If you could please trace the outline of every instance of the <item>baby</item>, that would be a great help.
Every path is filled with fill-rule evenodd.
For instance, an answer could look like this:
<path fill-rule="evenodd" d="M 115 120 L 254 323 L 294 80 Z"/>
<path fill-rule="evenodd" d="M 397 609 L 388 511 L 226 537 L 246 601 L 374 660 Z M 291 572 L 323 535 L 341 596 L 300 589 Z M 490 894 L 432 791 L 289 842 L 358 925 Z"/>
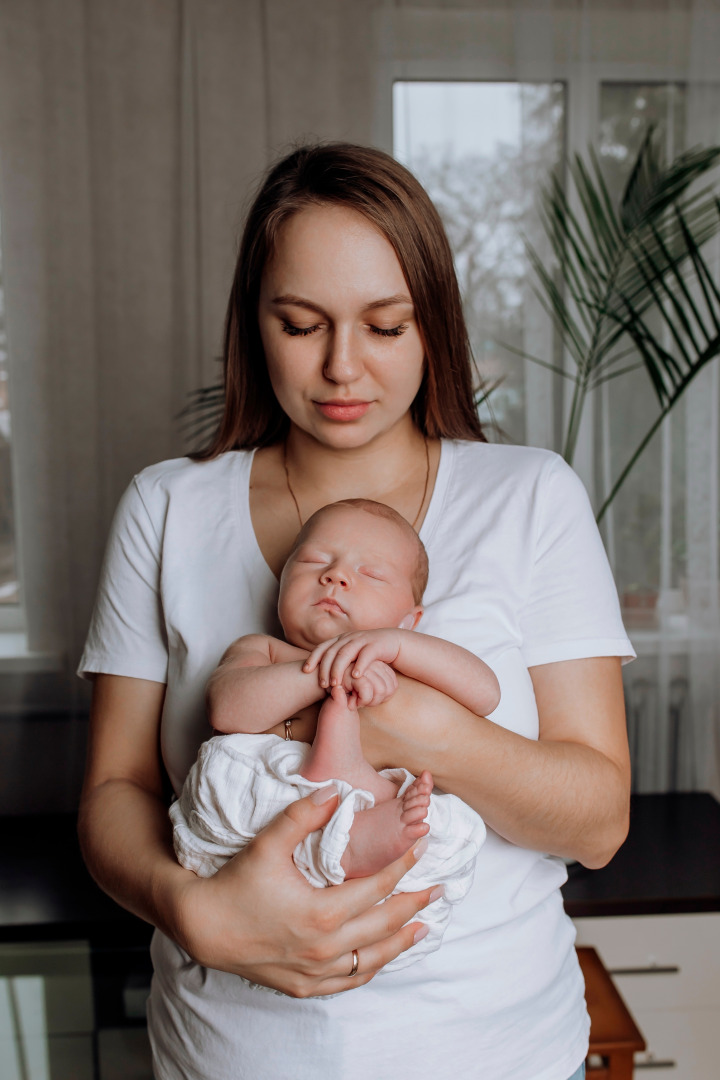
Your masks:
<path fill-rule="evenodd" d="M 445 885 L 445 897 L 419 916 L 431 929 L 425 940 L 387 966 L 402 967 L 438 947 L 450 914 L 450 905 L 463 897 L 471 883 L 475 857 L 486 835 L 481 819 L 454 795 L 432 794 L 432 775 L 426 770 L 416 779 L 402 769 L 375 771 L 362 754 L 357 707 L 379 705 L 396 691 L 396 671 L 437 688 L 481 716 L 493 712 L 499 701 L 499 686 L 493 672 L 472 653 L 441 639 L 413 632 L 422 615 L 421 601 L 428 574 L 427 553 L 413 528 L 390 507 L 367 500 L 346 500 L 322 508 L 303 526 L 281 575 L 278 613 L 287 641 L 263 635 L 241 637 L 227 651 L 207 685 L 210 716 L 215 731 L 229 733 L 205 743 L 178 800 L 170 809 L 179 861 L 202 876 L 210 876 L 292 800 L 335 780 L 341 799 L 330 823 L 297 847 L 294 861 L 312 884 L 322 886 L 375 872 L 399 856 L 428 832 L 428 850 L 398 885 L 398 891 L 416 891 L 438 881 Z"/>

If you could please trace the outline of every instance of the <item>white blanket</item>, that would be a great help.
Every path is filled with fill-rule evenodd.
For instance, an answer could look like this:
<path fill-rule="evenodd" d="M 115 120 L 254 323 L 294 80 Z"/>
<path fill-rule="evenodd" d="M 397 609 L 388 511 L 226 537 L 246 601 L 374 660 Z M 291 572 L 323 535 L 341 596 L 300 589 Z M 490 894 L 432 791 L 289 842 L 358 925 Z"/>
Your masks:
<path fill-rule="evenodd" d="M 327 785 L 329 781 L 313 782 L 298 774 L 310 746 L 304 742 L 286 741 L 269 734 L 234 734 L 215 737 L 203 744 L 178 799 L 170 808 L 176 854 L 181 864 L 204 878 L 212 875 L 290 803 Z M 487 834 L 481 818 L 456 796 L 434 791 L 430 798 L 428 849 L 415 866 L 398 882 L 395 892 L 414 892 L 442 883 L 446 895 L 418 914 L 417 920 L 427 925 L 429 932 L 423 940 L 388 964 L 384 970 L 403 969 L 439 947 L 454 904 L 463 899 L 472 884 L 475 860 Z M 328 824 L 302 841 L 294 851 L 294 862 L 311 885 L 321 887 L 338 884 L 345 880 L 341 864 L 355 813 L 375 805 L 371 792 L 352 788 L 345 781 L 333 779 L 340 793 L 339 805 Z M 415 779 L 406 769 L 391 769 L 382 772 L 399 785 L 398 798 Z"/>

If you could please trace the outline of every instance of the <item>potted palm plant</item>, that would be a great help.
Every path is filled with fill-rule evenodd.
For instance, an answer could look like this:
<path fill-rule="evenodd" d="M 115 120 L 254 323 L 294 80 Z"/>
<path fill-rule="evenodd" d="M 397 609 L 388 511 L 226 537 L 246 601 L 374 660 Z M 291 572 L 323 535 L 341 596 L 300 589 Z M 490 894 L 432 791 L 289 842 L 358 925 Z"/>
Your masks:
<path fill-rule="evenodd" d="M 587 162 L 578 154 L 571 163 L 569 192 L 554 174 L 540 196 L 541 223 L 550 243 L 551 259 L 546 264 L 528 242 L 527 249 L 536 277 L 537 295 L 557 328 L 568 363 L 564 367 L 521 353 L 573 382 L 562 450 L 564 458 L 572 465 L 582 418 L 590 394 L 605 382 L 643 366 L 651 382 L 658 404 L 657 416 L 647 430 L 640 433 L 635 449 L 613 483 L 596 515 L 599 522 L 648 443 L 699 371 L 720 353 L 720 290 L 702 248 L 720 231 L 720 201 L 711 186 L 697 184 L 720 160 L 720 147 L 695 148 L 665 163 L 653 128 L 647 129 L 619 203 L 612 203 L 596 154 L 590 149 Z"/>

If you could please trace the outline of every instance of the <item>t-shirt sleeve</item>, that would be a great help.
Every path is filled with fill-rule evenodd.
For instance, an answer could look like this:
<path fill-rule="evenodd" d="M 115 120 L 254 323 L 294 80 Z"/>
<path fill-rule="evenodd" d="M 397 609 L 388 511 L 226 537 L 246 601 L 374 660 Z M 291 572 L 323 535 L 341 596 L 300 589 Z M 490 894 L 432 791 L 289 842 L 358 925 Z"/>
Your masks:
<path fill-rule="evenodd" d="M 160 591 L 161 540 L 157 529 L 153 523 L 135 478 L 121 499 L 114 517 L 106 550 L 95 605 L 85 646 L 78 670 L 79 676 L 86 678 L 95 673 L 106 673 L 163 682 L 167 681 L 168 654 Z"/>
<path fill-rule="evenodd" d="M 619 656 L 626 662 L 634 657 L 635 653 L 622 624 L 616 588 L 585 488 L 575 473 L 561 458 L 553 458 L 538 480 L 535 543 L 530 547 L 534 554 L 527 605 L 521 615 L 522 651 L 527 667 L 564 660 L 603 656 Z"/>

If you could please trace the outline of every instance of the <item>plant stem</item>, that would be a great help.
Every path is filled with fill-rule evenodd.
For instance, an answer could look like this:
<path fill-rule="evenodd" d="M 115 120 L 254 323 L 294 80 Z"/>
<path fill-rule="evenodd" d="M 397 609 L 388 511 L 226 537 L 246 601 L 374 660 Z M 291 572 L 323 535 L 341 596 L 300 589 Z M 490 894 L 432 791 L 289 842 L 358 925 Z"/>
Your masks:
<path fill-rule="evenodd" d="M 585 378 L 578 373 L 575 378 L 575 384 L 562 457 L 571 466 L 572 464 L 580 428 L 586 393 Z"/>
<path fill-rule="evenodd" d="M 612 501 L 629 473 L 651 439 L 669 413 L 677 398 L 675 398 L 671 403 L 663 409 L 648 431 L 613 485 L 610 492 L 602 504 L 596 516 L 596 523 L 599 524 Z"/>

